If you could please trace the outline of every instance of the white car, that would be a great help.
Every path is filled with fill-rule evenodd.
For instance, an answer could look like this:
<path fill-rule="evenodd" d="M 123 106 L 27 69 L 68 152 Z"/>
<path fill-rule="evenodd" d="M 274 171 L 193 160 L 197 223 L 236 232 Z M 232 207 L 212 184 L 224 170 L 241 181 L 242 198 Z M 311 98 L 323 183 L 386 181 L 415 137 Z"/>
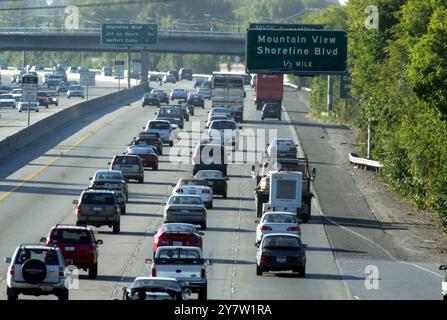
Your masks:
<path fill-rule="evenodd" d="M 211 91 L 208 87 L 202 86 L 198 88 L 197 87 L 196 93 L 202 96 L 204 100 L 205 99 L 211 99 Z"/>
<path fill-rule="evenodd" d="M 172 195 L 195 195 L 200 196 L 206 208 L 213 208 L 213 191 L 209 184 L 206 180 L 191 178 L 192 179 L 181 178 L 174 187 Z"/>
<path fill-rule="evenodd" d="M 235 146 L 238 140 L 239 136 L 239 132 L 238 128 L 233 120 L 216 120 L 209 123 L 208 135 L 215 137 L 221 137 L 224 141 L 225 145 L 230 145 Z"/>
<path fill-rule="evenodd" d="M 11 94 L 1 94 L 0 97 L 0 107 L 4 107 L 15 108 L 16 106 L 16 101 L 13 95 Z"/>
<path fill-rule="evenodd" d="M 123 287 L 123 300 L 187 300 L 188 294 L 181 286 L 175 278 L 149 277 L 137 277 L 132 283 L 130 287 Z"/>
<path fill-rule="evenodd" d="M 177 136 L 179 131 L 172 127 L 170 120 L 164 120 L 156 119 L 154 120 L 149 120 L 146 125 L 143 129 L 145 132 L 152 133 L 158 133 L 160 137 L 160 138 L 164 144 L 168 144 L 172 147 L 176 138 L 176 134 Z M 178 130 L 178 125 L 177 128 Z"/>
<path fill-rule="evenodd" d="M 17 104 L 21 99 L 22 97 L 22 89 L 20 88 L 16 88 L 12 90 L 11 93 L 14 98 Z"/>
<path fill-rule="evenodd" d="M 229 118 L 231 118 L 231 111 L 229 108 L 223 107 L 212 107 L 212 108 L 210 111 L 208 116 L 220 115 L 224 115 L 228 117 Z"/>
<path fill-rule="evenodd" d="M 56 295 L 61 300 L 68 300 L 69 295 L 69 291 L 65 284 L 66 279 L 65 262 L 61 250 L 56 247 L 50 247 L 43 245 L 20 245 L 15 251 L 12 257 L 5 258 L 5 263 L 9 264 L 6 281 L 7 287 L 7 296 L 8 300 L 17 300 L 20 294 L 29 295 Z"/>
<path fill-rule="evenodd" d="M 261 221 L 255 220 L 258 224 L 256 228 L 256 244 L 260 243 L 264 235 L 271 233 L 286 233 L 301 236 L 301 229 L 297 217 L 295 213 L 287 212 L 273 211 L 271 212 L 265 212 L 262 216 Z"/>
<path fill-rule="evenodd" d="M 447 301 L 447 269 L 447 265 L 441 265 L 439 268 L 439 270 L 443 270 L 445 271 L 443 279 L 441 285 L 441 291 L 442 299 L 445 301 Z"/>
<path fill-rule="evenodd" d="M 67 98 L 75 97 L 79 97 L 84 98 L 84 89 L 80 86 L 70 86 L 68 89 L 67 94 Z"/>
<path fill-rule="evenodd" d="M 39 112 L 39 103 L 37 102 L 33 102 L 29 103 L 29 102 L 20 101 L 18 105 L 18 111 L 20 112 L 24 111 L 33 110 L 36 112 Z"/>
<path fill-rule="evenodd" d="M 227 116 L 223 114 L 215 114 L 211 115 L 211 113 L 208 118 L 207 123 L 205 125 L 205 129 L 208 129 L 211 123 L 212 122 L 218 120 L 229 120 Z"/>
<path fill-rule="evenodd" d="M 281 138 L 277 139 L 273 139 L 271 143 L 271 144 L 268 145 L 267 152 L 269 157 L 272 158 L 276 158 L 287 157 L 296 158 L 297 150 L 297 146 L 294 142 L 293 140 L 286 138 Z"/>

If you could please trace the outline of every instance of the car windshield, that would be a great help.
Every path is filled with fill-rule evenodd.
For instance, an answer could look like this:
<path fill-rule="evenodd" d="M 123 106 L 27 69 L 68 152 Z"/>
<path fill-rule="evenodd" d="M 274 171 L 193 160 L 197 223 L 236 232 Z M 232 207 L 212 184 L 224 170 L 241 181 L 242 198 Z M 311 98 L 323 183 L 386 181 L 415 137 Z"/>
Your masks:
<path fill-rule="evenodd" d="M 234 122 L 230 121 L 214 121 L 211 125 L 211 129 L 223 130 L 228 129 L 232 129 L 232 130 L 236 129 L 236 126 Z"/>
<path fill-rule="evenodd" d="M 207 184 L 209 183 L 204 180 L 188 179 L 189 180 L 184 179 L 180 180 L 179 185 L 194 186 L 210 186 Z"/>
<path fill-rule="evenodd" d="M 177 281 L 173 280 L 167 280 L 147 279 L 139 279 L 141 280 L 136 280 L 132 283 L 131 288 L 148 287 L 162 287 L 177 291 L 181 290 L 181 289 Z"/>
<path fill-rule="evenodd" d="M 115 203 L 114 198 L 112 193 L 101 193 L 97 192 L 93 193 L 94 192 L 87 192 L 89 193 L 84 193 L 82 197 L 81 204 L 92 205 L 114 205 Z"/>
<path fill-rule="evenodd" d="M 264 222 L 273 223 L 297 223 L 296 217 L 292 216 L 293 215 L 279 214 L 266 214 L 263 219 L 262 221 Z"/>
<path fill-rule="evenodd" d="M 87 230 L 73 229 L 55 229 L 52 233 L 50 237 L 50 242 L 53 244 L 75 243 L 78 244 L 92 244 L 92 239 L 90 238 L 90 234 Z"/>
<path fill-rule="evenodd" d="M 138 158 L 134 156 L 121 156 L 115 158 L 114 164 L 123 164 L 138 165 Z"/>
<path fill-rule="evenodd" d="M 178 249 L 160 249 L 159 253 L 158 258 L 163 259 L 192 259 L 192 260 L 196 259 L 200 259 L 200 255 L 198 251 L 194 250 Z"/>
<path fill-rule="evenodd" d="M 170 198 L 168 204 L 181 205 L 202 205 L 203 203 L 200 197 L 191 197 L 179 196 L 175 196 Z"/>
<path fill-rule="evenodd" d="M 120 180 L 122 179 L 122 175 L 120 173 L 116 172 L 100 172 L 96 174 L 95 179 L 95 180 L 108 179 L 116 180 Z"/>
<path fill-rule="evenodd" d="M 222 172 L 220 171 L 199 171 L 197 174 L 197 178 L 208 179 L 223 179 L 224 177 Z"/>
<path fill-rule="evenodd" d="M 31 259 L 40 261 L 48 265 L 59 265 L 57 254 L 55 250 L 46 249 L 30 248 L 24 248 L 19 250 L 15 263 L 22 264 L 27 261 Z"/>
<path fill-rule="evenodd" d="M 272 145 L 283 146 L 294 146 L 293 141 L 289 140 L 274 140 L 272 144 Z"/>
<path fill-rule="evenodd" d="M 170 124 L 165 122 L 157 121 L 151 121 L 149 124 L 149 129 L 170 129 Z"/>
<path fill-rule="evenodd" d="M 277 235 L 279 236 L 273 236 L 265 237 L 263 240 L 263 248 L 268 249 L 286 249 L 295 250 L 300 248 L 301 244 L 300 238 L 296 237 L 288 236 L 281 236 Z"/>

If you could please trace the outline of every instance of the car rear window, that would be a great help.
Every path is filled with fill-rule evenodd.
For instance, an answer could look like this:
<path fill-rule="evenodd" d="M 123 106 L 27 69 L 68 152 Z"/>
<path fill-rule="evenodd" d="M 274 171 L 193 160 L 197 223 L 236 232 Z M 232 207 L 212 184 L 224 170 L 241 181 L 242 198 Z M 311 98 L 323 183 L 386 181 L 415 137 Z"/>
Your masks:
<path fill-rule="evenodd" d="M 290 140 L 274 140 L 277 142 L 273 144 L 275 144 L 279 146 L 293 146 L 293 142 Z"/>
<path fill-rule="evenodd" d="M 90 244 L 92 241 L 90 234 L 87 230 L 71 229 L 55 229 L 52 233 L 50 237 L 50 242 L 54 244 L 76 243 L 77 244 Z"/>
<path fill-rule="evenodd" d="M 168 203 L 170 204 L 179 205 L 202 205 L 203 203 L 200 197 L 191 197 L 177 196 L 173 196 L 175 197 L 171 197 Z"/>
<path fill-rule="evenodd" d="M 170 129 L 170 124 L 169 124 L 165 122 L 150 122 L 149 125 L 149 129 Z"/>
<path fill-rule="evenodd" d="M 196 185 L 201 186 L 209 186 L 207 181 L 203 180 L 196 180 L 190 179 L 192 180 L 181 180 L 179 183 L 179 185 L 187 185 L 192 186 Z"/>
<path fill-rule="evenodd" d="M 133 165 L 137 165 L 139 164 L 138 159 L 137 157 L 126 157 L 122 156 L 124 157 L 116 157 L 114 163 L 114 164 L 118 164 L 118 165 L 122 164 Z"/>
<path fill-rule="evenodd" d="M 110 181 L 95 181 L 93 185 L 93 188 L 96 189 L 117 190 L 121 190 L 121 184 L 119 183 L 114 183 Z"/>
<path fill-rule="evenodd" d="M 270 249 L 296 249 L 300 248 L 301 244 L 301 243 L 300 239 L 296 237 L 286 236 L 271 236 L 269 237 L 265 237 L 263 243 L 263 248 Z"/>
<path fill-rule="evenodd" d="M 223 172 L 217 171 L 199 171 L 197 175 L 198 178 L 209 179 L 223 179 L 224 177 L 222 173 Z"/>
<path fill-rule="evenodd" d="M 19 250 L 15 263 L 20 264 L 22 264 L 27 261 L 31 259 L 39 260 L 40 261 L 48 265 L 58 265 L 59 263 L 57 254 L 55 250 L 45 249 L 39 249 L 24 248 Z"/>
<path fill-rule="evenodd" d="M 81 202 L 82 204 L 91 205 L 114 205 L 115 201 L 113 195 L 110 193 L 95 193 L 91 192 L 93 193 L 84 193 Z"/>
<path fill-rule="evenodd" d="M 160 249 L 160 251 L 158 257 L 160 259 L 178 259 L 187 260 L 191 259 L 192 260 L 200 259 L 200 255 L 198 251 L 194 250 L 176 249 Z"/>
<path fill-rule="evenodd" d="M 110 179 L 115 180 L 121 180 L 122 178 L 122 177 L 119 173 L 105 172 L 100 172 L 102 173 L 97 173 L 95 177 L 95 180 Z"/>
<path fill-rule="evenodd" d="M 211 124 L 211 129 L 223 130 L 228 129 L 236 129 L 236 126 L 234 122 L 226 121 L 216 121 Z"/>
<path fill-rule="evenodd" d="M 296 217 L 290 215 L 278 214 L 268 214 L 264 216 L 263 222 L 276 223 L 296 223 Z"/>
<path fill-rule="evenodd" d="M 168 224 L 164 224 L 163 229 L 164 231 L 171 232 L 188 232 L 195 233 L 196 231 L 196 229 L 194 225 L 182 224 L 178 224 L 166 223 Z"/>

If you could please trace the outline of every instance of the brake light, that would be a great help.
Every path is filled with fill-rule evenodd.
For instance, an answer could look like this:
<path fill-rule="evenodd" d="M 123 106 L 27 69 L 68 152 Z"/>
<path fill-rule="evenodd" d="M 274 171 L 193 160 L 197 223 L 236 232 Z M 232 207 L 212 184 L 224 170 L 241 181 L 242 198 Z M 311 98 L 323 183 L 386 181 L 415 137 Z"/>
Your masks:
<path fill-rule="evenodd" d="M 175 192 L 178 193 L 183 193 L 183 189 L 179 188 L 178 189 L 177 188 Z"/>
<path fill-rule="evenodd" d="M 152 277 L 156 277 L 157 275 L 156 268 L 154 267 L 152 267 L 151 271 L 151 275 Z"/>
<path fill-rule="evenodd" d="M 296 232 L 301 231 L 300 228 L 301 227 L 299 227 L 289 227 L 288 226 L 287 231 L 298 231 Z"/>
<path fill-rule="evenodd" d="M 161 143 L 161 140 L 157 139 L 156 141 L 155 139 L 155 143 Z"/>
<path fill-rule="evenodd" d="M 81 207 L 79 204 L 76 208 L 76 213 L 78 216 L 81 212 Z"/>
<path fill-rule="evenodd" d="M 267 257 L 266 256 L 262 256 L 261 255 L 260 260 L 261 265 L 262 263 L 266 263 L 267 261 Z"/>
<path fill-rule="evenodd" d="M 304 257 L 289 257 L 289 261 L 293 263 L 304 263 Z"/>
<path fill-rule="evenodd" d="M 65 273 L 65 269 L 61 267 L 60 269 L 59 267 L 59 277 L 64 277 Z"/>
<path fill-rule="evenodd" d="M 269 226 L 262 225 L 264 226 L 261 226 L 260 230 L 271 230 L 273 229 Z"/>
<path fill-rule="evenodd" d="M 15 274 L 15 268 L 13 265 L 9 267 L 8 271 L 9 275 L 14 276 Z"/>
<path fill-rule="evenodd" d="M 206 269 L 204 268 L 202 269 L 201 270 L 201 277 L 202 279 L 206 279 Z"/>

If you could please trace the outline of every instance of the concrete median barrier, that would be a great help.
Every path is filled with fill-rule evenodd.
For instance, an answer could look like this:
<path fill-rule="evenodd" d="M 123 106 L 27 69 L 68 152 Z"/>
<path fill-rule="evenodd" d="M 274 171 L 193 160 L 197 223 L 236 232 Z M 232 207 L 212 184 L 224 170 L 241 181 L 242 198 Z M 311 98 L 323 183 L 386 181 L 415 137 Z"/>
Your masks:
<path fill-rule="evenodd" d="M 148 84 L 146 83 L 134 87 L 130 89 L 123 90 L 82 102 L 64 109 L 37 122 L 0 141 L 0 161 L 7 157 L 12 155 L 16 152 L 20 152 L 23 148 L 28 147 L 37 142 L 42 138 L 70 122 L 90 113 L 101 111 L 114 110 L 116 106 L 128 103 L 140 97 L 149 90 Z"/>

